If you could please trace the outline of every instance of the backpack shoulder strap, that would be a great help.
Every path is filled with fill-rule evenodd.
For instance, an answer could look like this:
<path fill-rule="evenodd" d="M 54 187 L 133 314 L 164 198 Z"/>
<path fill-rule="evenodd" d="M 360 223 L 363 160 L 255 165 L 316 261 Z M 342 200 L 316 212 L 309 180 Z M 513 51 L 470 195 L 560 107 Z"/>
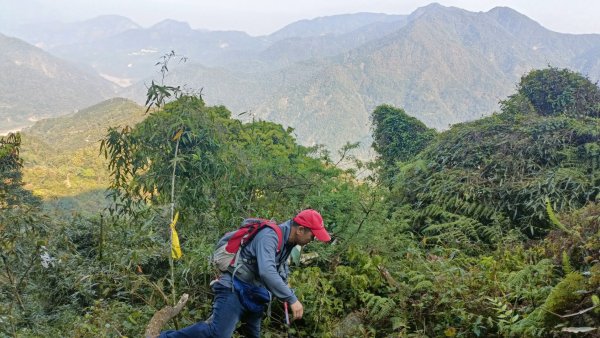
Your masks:
<path fill-rule="evenodd" d="M 283 242 L 283 236 L 281 228 L 273 221 L 267 221 L 265 224 L 265 226 L 267 226 L 274 230 L 277 235 L 278 239 L 277 252 L 280 252 Z"/>

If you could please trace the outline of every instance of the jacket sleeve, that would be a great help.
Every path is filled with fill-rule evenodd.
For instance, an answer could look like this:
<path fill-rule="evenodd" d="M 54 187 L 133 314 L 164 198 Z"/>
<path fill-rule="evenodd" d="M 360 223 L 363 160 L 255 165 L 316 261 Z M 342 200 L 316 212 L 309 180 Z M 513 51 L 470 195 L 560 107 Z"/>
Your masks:
<path fill-rule="evenodd" d="M 261 231 L 253 242 L 256 243 L 256 257 L 259 275 L 260 278 L 263 283 L 272 293 L 276 297 L 291 304 L 296 302 L 297 298 L 294 294 L 278 271 L 276 265 L 277 243 L 278 239 L 274 231 Z"/>
<path fill-rule="evenodd" d="M 286 285 L 288 282 L 289 270 L 289 266 L 286 258 L 286 260 L 284 263 L 280 265 L 278 273 Z"/>

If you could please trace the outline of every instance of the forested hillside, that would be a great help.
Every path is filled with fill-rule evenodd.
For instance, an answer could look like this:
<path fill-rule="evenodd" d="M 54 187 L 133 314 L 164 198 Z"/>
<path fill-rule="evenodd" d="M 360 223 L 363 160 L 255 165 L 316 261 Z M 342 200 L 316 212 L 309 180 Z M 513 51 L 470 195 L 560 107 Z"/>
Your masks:
<path fill-rule="evenodd" d="M 566 337 L 571 333 L 598 336 L 600 271 L 600 87 L 582 75 L 566 69 L 548 68 L 524 73 L 513 94 L 502 100 L 500 111 L 475 121 L 455 125 L 439 133 L 394 105 L 380 105 L 370 113 L 376 160 L 367 164 L 353 158 L 354 145 L 347 144 L 338 155 L 342 162 L 334 162 L 324 148 L 300 146 L 290 130 L 270 121 L 237 121 L 225 106 L 208 106 L 200 95 L 186 95 L 175 88 L 153 85 L 148 92 L 152 107 L 146 117 L 112 124 L 97 146 L 107 166 L 108 208 L 99 205 L 92 215 L 43 209 L 44 201 L 30 193 L 39 183 L 32 184 L 23 176 L 21 134 L 0 138 L 0 321 L 0 334 L 13 337 L 65 336 L 86 337 L 132 337 L 142 335 L 151 316 L 164 305 L 172 305 L 184 292 L 191 296 L 181 314 L 164 328 L 182 327 L 207 318 L 211 307 L 210 282 L 216 273 L 207 261 L 217 239 L 249 215 L 285 221 L 301 209 L 310 207 L 320 211 L 333 240 L 328 245 L 308 244 L 293 262 L 290 283 L 305 307 L 303 319 L 286 327 L 281 302 L 274 301 L 271 316 L 263 321 L 263 335 L 271 337 Z M 177 226 L 183 257 L 172 261 L 168 229 L 175 212 L 180 213 Z M 36 141 L 59 129 L 51 120 L 34 128 Z M 73 143 L 66 139 L 60 146 L 73 151 L 86 137 L 72 124 Z M 140 108 L 125 100 L 103 103 L 117 111 Z M 162 102 L 165 91 L 172 95 L 169 103 Z M 80 122 L 92 115 L 77 115 Z"/>
<path fill-rule="evenodd" d="M 0 70 L 3 75 L 0 85 L 0 135 L 12 130 L 16 130 L 32 124 L 36 120 L 47 117 L 68 114 L 83 106 L 94 104 L 114 94 L 113 87 L 110 83 L 93 73 L 56 57 L 21 40 L 0 34 Z"/>
<path fill-rule="evenodd" d="M 109 127 L 132 126 L 145 118 L 144 108 L 129 100 L 114 98 L 69 115 L 39 121 L 22 132 L 21 158 L 25 161 L 22 172 L 26 186 L 35 195 L 44 199 L 45 203 L 63 210 L 77 210 L 81 213 L 96 213 L 101 205 L 106 205 L 104 196 L 109 174 L 106 160 L 99 154 L 99 146 Z"/>
<path fill-rule="evenodd" d="M 549 31 L 534 21 L 509 8 L 496 8 L 485 13 L 475 13 L 456 8 L 433 4 L 417 10 L 407 17 L 365 25 L 347 33 L 283 39 L 244 59 L 214 67 L 191 56 L 188 63 L 172 70 L 168 83 L 185 83 L 197 88 L 204 87 L 206 102 L 213 104 L 224 104 L 235 113 L 250 111 L 257 117 L 295 128 L 300 143 L 306 145 L 325 144 L 331 149 L 339 149 L 346 141 L 361 142 L 364 147 L 371 142 L 369 131 L 369 113 L 382 102 L 402 107 L 429 127 L 444 130 L 453 124 L 480 118 L 498 110 L 498 102 L 511 93 L 520 76 L 532 69 L 550 65 L 575 69 L 591 77 L 594 81 L 600 79 L 598 59 L 592 56 L 600 44 L 600 36 L 594 34 L 573 36 Z M 140 100 L 145 93 L 145 86 L 135 85 L 126 90 L 128 97 Z"/>
<path fill-rule="evenodd" d="M 233 115 L 247 121 L 259 118 L 294 128 L 298 143 L 307 146 L 325 144 L 331 152 L 349 142 L 361 142 L 360 157 L 367 160 L 373 156 L 368 146 L 371 142 L 369 114 L 382 103 L 401 107 L 431 128 L 446 130 L 450 125 L 480 118 L 499 110 L 498 101 L 511 94 L 521 75 L 533 69 L 548 66 L 567 67 L 588 76 L 594 81 L 600 80 L 600 34 L 564 34 L 551 31 L 513 9 L 499 6 L 486 12 L 475 12 L 430 3 L 408 15 L 360 13 L 323 17 L 294 22 L 269 35 L 253 36 L 237 31 L 212 31 L 195 29 L 185 22 L 166 19 L 148 27 L 143 27 L 124 17 L 106 16 L 69 24 L 18 27 L 9 32 L 57 57 L 85 67 L 118 86 L 120 91 L 117 95 L 132 99 L 141 104 L 145 102 L 147 86 L 157 79 L 156 63 L 172 51 L 188 59 L 185 63 L 173 62 L 164 83 L 176 86 L 184 84 L 196 89 L 203 88 L 203 99 L 210 105 L 226 105 Z M 54 86 L 49 90 L 32 90 L 20 96 L 8 98 L 5 104 L 16 114 L 37 117 L 41 106 L 29 103 L 44 102 L 43 110 L 62 104 L 64 96 L 86 85 L 81 83 L 74 88 L 68 83 Z M 93 102 L 82 100 L 96 91 L 87 90 L 69 102 L 71 111 L 99 102 L 104 96 Z M 5 67 L 11 72 L 15 70 L 12 58 Z M 36 77 L 40 89 L 45 83 L 44 77 Z M 16 81 L 6 82 L 8 89 Z"/>

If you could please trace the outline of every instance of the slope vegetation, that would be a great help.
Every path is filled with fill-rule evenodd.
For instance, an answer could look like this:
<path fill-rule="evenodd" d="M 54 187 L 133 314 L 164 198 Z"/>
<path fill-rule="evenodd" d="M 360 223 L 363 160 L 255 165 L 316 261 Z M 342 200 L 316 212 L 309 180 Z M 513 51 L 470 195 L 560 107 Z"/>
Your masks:
<path fill-rule="evenodd" d="M 110 99 L 71 115 L 38 121 L 31 127 L 22 132 L 23 142 L 21 153 L 24 160 L 23 176 L 28 188 L 36 195 L 44 199 L 46 203 L 51 203 L 62 209 L 94 210 L 100 204 L 104 204 L 104 192 L 107 186 L 108 174 L 103 154 L 99 153 L 100 141 L 106 135 L 108 127 L 132 126 L 145 118 L 144 108 L 127 99 Z"/>

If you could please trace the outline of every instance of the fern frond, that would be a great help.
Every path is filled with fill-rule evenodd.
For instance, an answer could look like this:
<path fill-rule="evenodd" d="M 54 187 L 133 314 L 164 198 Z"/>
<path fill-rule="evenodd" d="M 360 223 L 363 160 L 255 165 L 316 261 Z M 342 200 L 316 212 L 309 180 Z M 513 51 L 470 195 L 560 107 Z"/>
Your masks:
<path fill-rule="evenodd" d="M 546 206 L 546 210 L 549 218 L 552 224 L 561 230 L 568 233 L 569 231 L 558 219 L 555 214 L 552 208 L 550 200 L 547 196 L 545 200 Z"/>
<path fill-rule="evenodd" d="M 574 270 L 571 264 L 569 255 L 568 254 L 566 251 L 563 251 L 562 254 L 562 264 L 563 272 L 566 274 L 568 274 L 574 271 Z"/>
<path fill-rule="evenodd" d="M 370 316 L 374 321 L 378 321 L 383 319 L 390 318 L 392 313 L 396 307 L 396 303 L 393 299 L 372 294 L 364 291 L 361 295 L 361 299 L 365 304 Z"/>

